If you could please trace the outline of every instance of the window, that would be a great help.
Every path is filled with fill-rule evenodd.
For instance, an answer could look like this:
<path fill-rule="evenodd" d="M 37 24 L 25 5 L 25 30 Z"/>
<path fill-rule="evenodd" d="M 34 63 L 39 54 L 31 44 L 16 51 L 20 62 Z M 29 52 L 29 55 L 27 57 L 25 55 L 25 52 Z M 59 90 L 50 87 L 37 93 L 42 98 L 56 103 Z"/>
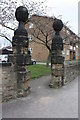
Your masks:
<path fill-rule="evenodd" d="M 71 43 L 70 42 L 69 40 L 65 40 L 67 41 L 65 42 L 67 45 Z"/>
<path fill-rule="evenodd" d="M 33 23 L 30 23 L 29 28 L 33 28 Z"/>
<path fill-rule="evenodd" d="M 65 55 L 65 47 L 62 52 L 63 55 Z"/>
<path fill-rule="evenodd" d="M 65 43 L 65 39 L 64 38 L 63 43 Z"/>
<path fill-rule="evenodd" d="M 65 53 L 63 50 L 62 52 L 63 56 Z"/>
<path fill-rule="evenodd" d="M 32 35 L 29 35 L 29 41 L 32 41 Z"/>
<path fill-rule="evenodd" d="M 76 48 L 78 48 L 78 44 L 76 44 Z"/>
<path fill-rule="evenodd" d="M 75 52 L 75 48 L 74 46 L 74 50 Z"/>
<path fill-rule="evenodd" d="M 71 37 L 70 35 L 70 39 L 73 39 L 72 35 Z"/>
<path fill-rule="evenodd" d="M 71 33 L 67 30 L 66 33 L 69 34 Z"/>
<path fill-rule="evenodd" d="M 78 40 L 77 36 L 76 39 L 77 40 Z"/>
<path fill-rule="evenodd" d="M 69 55 L 69 50 L 67 50 L 66 53 L 66 55 Z"/>
<path fill-rule="evenodd" d="M 72 48 L 74 47 L 70 45 L 70 50 L 74 49 Z"/>
<path fill-rule="evenodd" d="M 79 54 L 76 50 L 76 56 L 79 56 Z"/>
<path fill-rule="evenodd" d="M 29 48 L 30 53 L 32 53 L 32 48 Z"/>

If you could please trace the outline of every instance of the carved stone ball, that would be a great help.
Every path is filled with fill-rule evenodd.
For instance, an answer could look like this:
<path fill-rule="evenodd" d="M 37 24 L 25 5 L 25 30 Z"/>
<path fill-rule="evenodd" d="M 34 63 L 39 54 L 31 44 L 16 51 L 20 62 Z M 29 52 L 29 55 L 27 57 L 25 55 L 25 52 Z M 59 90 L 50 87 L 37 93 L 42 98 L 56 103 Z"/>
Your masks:
<path fill-rule="evenodd" d="M 29 13 L 28 12 L 27 8 L 23 6 L 21 6 L 17 8 L 15 14 L 15 16 L 17 20 L 17 21 L 21 22 L 19 21 L 25 22 L 26 22 L 26 21 L 28 18 Z"/>
<path fill-rule="evenodd" d="M 55 19 L 54 23 L 53 24 L 53 29 L 56 31 L 61 31 L 63 27 L 63 22 L 59 19 Z"/>

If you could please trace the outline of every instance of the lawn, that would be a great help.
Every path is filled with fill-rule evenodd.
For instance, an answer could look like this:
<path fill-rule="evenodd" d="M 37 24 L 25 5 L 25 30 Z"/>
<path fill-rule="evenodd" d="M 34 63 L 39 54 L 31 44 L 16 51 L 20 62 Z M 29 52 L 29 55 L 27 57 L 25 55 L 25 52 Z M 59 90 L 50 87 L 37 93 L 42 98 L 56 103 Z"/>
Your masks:
<path fill-rule="evenodd" d="M 30 70 L 31 74 L 31 79 L 40 78 L 38 77 L 44 76 L 50 74 L 51 70 L 50 67 L 46 67 L 46 65 L 42 65 L 36 64 L 38 65 L 31 65 L 27 66 L 27 69 Z"/>

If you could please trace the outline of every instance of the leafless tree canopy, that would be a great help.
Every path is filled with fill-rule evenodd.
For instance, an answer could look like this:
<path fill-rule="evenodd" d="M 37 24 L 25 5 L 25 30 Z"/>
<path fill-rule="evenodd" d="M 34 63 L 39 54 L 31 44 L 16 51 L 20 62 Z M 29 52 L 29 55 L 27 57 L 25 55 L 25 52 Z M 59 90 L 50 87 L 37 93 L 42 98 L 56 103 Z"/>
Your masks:
<path fill-rule="evenodd" d="M 34 15 L 30 18 L 29 22 L 32 23 L 33 23 L 34 27 L 33 28 L 28 30 L 29 34 L 33 35 L 34 39 L 33 38 L 33 42 L 35 42 L 39 44 L 41 44 L 47 47 L 47 48 L 51 53 L 51 43 L 53 36 L 54 32 L 53 29 L 52 25 L 53 27 L 53 18 L 45 16 L 40 16 Z"/>
<path fill-rule="evenodd" d="M 0 7 L 0 26 L 3 27 L 3 30 L 0 30 L 0 36 L 8 38 L 7 33 L 8 33 L 7 30 L 11 30 L 14 31 L 17 27 L 18 26 L 17 23 L 15 16 L 15 12 L 16 8 L 20 6 L 24 6 L 27 7 L 29 13 L 29 17 L 33 15 L 34 14 L 40 15 L 45 14 L 45 10 L 46 6 L 43 7 L 43 3 L 46 1 L 40 2 L 36 2 L 29 0 L 25 1 L 27 0 L 1 0 Z"/>

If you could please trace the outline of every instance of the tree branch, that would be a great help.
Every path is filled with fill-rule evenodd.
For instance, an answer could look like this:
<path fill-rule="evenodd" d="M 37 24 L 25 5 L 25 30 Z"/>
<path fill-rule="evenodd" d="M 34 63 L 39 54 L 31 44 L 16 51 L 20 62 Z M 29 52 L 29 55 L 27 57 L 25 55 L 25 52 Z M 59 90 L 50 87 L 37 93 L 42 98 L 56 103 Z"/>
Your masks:
<path fill-rule="evenodd" d="M 37 41 L 33 40 L 33 42 L 44 45 L 45 47 L 45 44 Z"/>
<path fill-rule="evenodd" d="M 32 33 L 33 36 L 42 42 L 45 43 L 45 41 L 41 39 L 37 36 L 36 36 L 33 34 Z"/>
<path fill-rule="evenodd" d="M 8 37 L 4 35 L 0 35 L 0 36 L 6 38 L 12 45 L 12 42 Z"/>
<path fill-rule="evenodd" d="M 7 28 L 13 31 L 16 30 L 12 28 L 7 26 L 2 23 L 0 23 L 2 26 Z"/>

